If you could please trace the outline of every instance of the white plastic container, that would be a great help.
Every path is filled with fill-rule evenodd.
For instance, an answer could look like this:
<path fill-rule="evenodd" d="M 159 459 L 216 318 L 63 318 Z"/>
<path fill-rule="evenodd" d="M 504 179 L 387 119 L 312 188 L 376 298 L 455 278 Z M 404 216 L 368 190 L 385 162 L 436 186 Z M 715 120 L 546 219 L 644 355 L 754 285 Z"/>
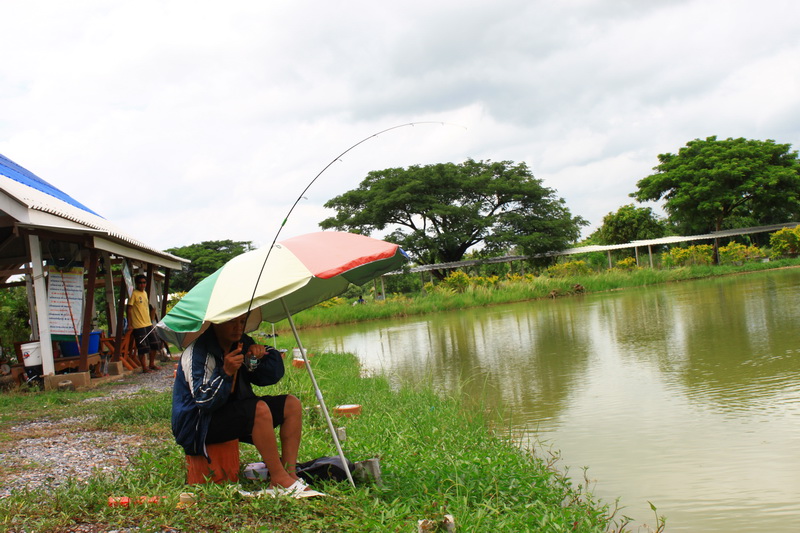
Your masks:
<path fill-rule="evenodd" d="M 43 364 L 40 342 L 39 341 L 22 344 L 20 348 L 23 358 L 23 364 L 27 367 L 38 366 Z"/>
<path fill-rule="evenodd" d="M 244 476 L 246 479 L 257 480 L 267 480 L 269 476 L 268 470 L 264 462 L 259 462 L 257 463 L 251 463 L 246 466 L 244 470 Z"/>

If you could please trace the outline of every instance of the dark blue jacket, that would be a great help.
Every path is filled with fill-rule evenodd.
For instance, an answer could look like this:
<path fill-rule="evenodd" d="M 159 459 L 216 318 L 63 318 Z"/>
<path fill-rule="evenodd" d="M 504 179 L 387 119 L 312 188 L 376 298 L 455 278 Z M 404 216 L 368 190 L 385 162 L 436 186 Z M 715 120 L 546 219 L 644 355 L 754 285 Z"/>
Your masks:
<path fill-rule="evenodd" d="M 206 331 L 185 349 L 181 355 L 173 388 L 172 423 L 172 431 L 177 443 L 183 447 L 187 455 L 203 455 L 207 457 L 205 441 L 213 412 L 229 400 L 233 384 L 233 376 L 229 376 L 224 372 L 223 363 L 224 354 L 216 338 L 212 327 Z M 284 365 L 280 353 L 269 346 L 257 368 L 251 373 L 243 364 L 238 373 L 235 399 L 251 398 L 255 396 L 251 385 L 264 386 L 277 383 L 284 375 Z M 248 336 L 244 334 L 241 340 L 243 344 L 242 353 L 246 353 L 248 349 L 255 342 Z"/>

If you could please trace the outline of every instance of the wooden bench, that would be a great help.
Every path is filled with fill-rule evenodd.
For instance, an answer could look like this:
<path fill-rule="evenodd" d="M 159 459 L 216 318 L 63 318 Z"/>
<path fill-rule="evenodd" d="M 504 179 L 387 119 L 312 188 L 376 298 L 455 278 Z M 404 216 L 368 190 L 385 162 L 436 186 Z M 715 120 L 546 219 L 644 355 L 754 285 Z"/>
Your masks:
<path fill-rule="evenodd" d="M 194 456 L 186 455 L 187 469 L 187 484 L 201 484 L 209 482 L 220 483 L 228 481 L 237 482 L 239 478 L 240 463 L 239 440 L 232 440 L 221 443 L 207 445 L 207 451 L 212 462 L 210 464 L 204 455 Z"/>
<path fill-rule="evenodd" d="M 131 371 L 141 367 L 141 365 L 133 338 L 132 332 L 128 331 L 123 336 L 121 342 L 120 356 L 119 360 L 127 370 Z M 106 351 L 113 355 L 116 353 L 115 346 L 115 338 L 111 337 L 104 337 L 100 339 L 101 351 Z"/>
<path fill-rule="evenodd" d="M 65 357 L 54 357 L 54 371 L 56 374 L 69 370 L 79 370 L 80 356 L 71 356 Z M 100 376 L 100 369 L 101 355 L 98 353 L 87 355 L 87 361 L 90 368 L 94 365 L 94 376 Z M 14 347 L 18 361 L 22 364 L 23 360 L 21 347 L 25 342 L 14 342 Z M 58 341 L 53 341 L 52 344 L 54 355 L 58 350 Z M 24 382 L 20 374 L 17 377 L 19 383 Z"/>
<path fill-rule="evenodd" d="M 62 357 L 54 358 L 55 374 L 67 370 L 78 370 L 80 360 L 80 356 L 71 356 L 69 357 Z M 96 354 L 91 354 L 87 356 L 87 359 L 89 367 L 95 366 L 95 370 L 94 375 L 99 375 L 98 371 L 101 360 L 100 353 Z"/>

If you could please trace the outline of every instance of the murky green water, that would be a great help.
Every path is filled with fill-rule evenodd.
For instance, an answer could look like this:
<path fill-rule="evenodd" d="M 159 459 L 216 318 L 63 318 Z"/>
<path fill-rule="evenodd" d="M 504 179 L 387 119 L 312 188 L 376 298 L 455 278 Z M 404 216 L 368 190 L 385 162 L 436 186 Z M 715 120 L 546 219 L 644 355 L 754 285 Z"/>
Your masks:
<path fill-rule="evenodd" d="M 597 496 L 609 502 L 620 496 L 623 512 L 638 524 L 654 525 L 651 501 L 667 519 L 667 531 L 718 532 L 800 532 L 800 270 L 792 269 L 586 296 L 470 310 L 432 316 L 303 332 L 303 342 L 309 349 L 356 352 L 367 367 L 385 372 L 397 381 L 428 381 L 441 390 L 453 391 L 505 413 L 513 436 L 531 447 L 539 440 L 561 451 L 562 461 L 574 477 L 582 479 L 585 465 Z"/>

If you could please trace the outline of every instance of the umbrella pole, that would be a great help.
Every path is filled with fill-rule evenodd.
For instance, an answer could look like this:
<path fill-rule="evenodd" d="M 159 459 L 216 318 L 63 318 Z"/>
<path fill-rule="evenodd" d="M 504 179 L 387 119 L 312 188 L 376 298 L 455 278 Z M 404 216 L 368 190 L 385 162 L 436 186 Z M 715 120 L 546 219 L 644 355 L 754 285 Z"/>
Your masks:
<path fill-rule="evenodd" d="M 317 383 L 305 350 L 301 342 L 293 320 L 283 298 L 280 300 L 286 314 L 287 319 L 299 348 L 314 388 L 316 396 L 327 423 L 329 431 L 332 437 L 339 455 L 342 461 L 342 467 L 346 474 L 351 486 L 356 487 L 350 471 L 347 465 L 347 460 L 341 447 L 341 445 L 324 401 L 322 393 Z"/>

